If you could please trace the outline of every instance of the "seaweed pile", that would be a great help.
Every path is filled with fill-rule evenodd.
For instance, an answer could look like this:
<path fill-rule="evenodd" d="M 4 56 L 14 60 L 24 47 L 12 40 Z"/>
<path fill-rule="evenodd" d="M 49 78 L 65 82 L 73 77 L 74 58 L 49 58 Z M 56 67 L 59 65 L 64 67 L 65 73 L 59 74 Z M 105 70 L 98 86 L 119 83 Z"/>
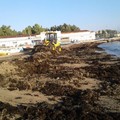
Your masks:
<path fill-rule="evenodd" d="M 60 97 L 60 101 L 54 104 L 50 104 L 46 102 L 39 103 L 35 104 L 30 103 L 25 105 L 21 105 L 13 106 L 7 103 L 0 102 L 0 114 L 1 120 L 115 120 L 120 118 L 120 62 L 119 58 L 115 58 L 109 55 L 102 53 L 96 53 L 95 50 L 98 50 L 96 43 L 87 43 L 85 44 L 75 45 L 69 48 L 69 50 L 63 48 L 63 52 L 59 55 L 53 55 L 46 47 L 45 49 L 38 46 L 37 48 L 33 50 L 31 56 L 23 59 L 17 60 L 13 60 L 12 63 L 18 66 L 16 75 L 19 76 L 17 79 L 14 77 L 15 73 L 10 75 L 13 77 L 9 77 L 9 84 L 5 84 L 3 87 L 9 86 L 6 88 L 13 91 L 17 89 L 21 91 L 26 90 L 38 91 L 41 93 L 46 95 L 56 97 L 54 96 Z M 118 108 L 114 113 L 111 108 L 107 108 L 101 104 L 101 98 L 102 96 L 112 97 L 117 100 Z M 80 87 L 84 84 L 80 81 L 85 81 L 87 77 L 88 78 L 95 79 L 100 81 L 99 88 L 81 90 Z M 88 64 L 86 66 L 77 66 L 82 63 Z M 4 79 L 4 76 L 0 75 L 1 79 Z"/>
<path fill-rule="evenodd" d="M 8 120 L 12 119 L 23 120 L 29 119 L 28 120 L 64 120 L 93 120 L 115 120 L 119 118 L 120 117 L 120 113 L 108 113 L 104 111 L 104 109 L 97 105 L 95 102 L 98 98 L 98 97 L 95 92 L 88 90 L 84 91 L 75 91 L 77 92 L 73 94 L 69 96 L 69 95 L 63 98 L 58 104 L 52 105 L 45 102 L 41 103 L 38 103 L 34 105 L 22 106 L 24 105 L 19 105 L 16 107 L 11 106 L 8 104 L 0 103 L 0 107 L 1 117 L 2 120 Z"/>

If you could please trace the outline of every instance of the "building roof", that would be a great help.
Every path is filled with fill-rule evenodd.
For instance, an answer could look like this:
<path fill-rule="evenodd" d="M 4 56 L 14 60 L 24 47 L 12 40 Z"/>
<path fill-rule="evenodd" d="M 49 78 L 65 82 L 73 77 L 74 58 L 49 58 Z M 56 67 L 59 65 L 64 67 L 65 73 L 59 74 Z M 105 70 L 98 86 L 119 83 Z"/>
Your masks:
<path fill-rule="evenodd" d="M 62 34 L 74 33 L 86 32 L 89 32 L 89 30 L 79 30 L 81 31 L 73 32 L 62 32 Z"/>

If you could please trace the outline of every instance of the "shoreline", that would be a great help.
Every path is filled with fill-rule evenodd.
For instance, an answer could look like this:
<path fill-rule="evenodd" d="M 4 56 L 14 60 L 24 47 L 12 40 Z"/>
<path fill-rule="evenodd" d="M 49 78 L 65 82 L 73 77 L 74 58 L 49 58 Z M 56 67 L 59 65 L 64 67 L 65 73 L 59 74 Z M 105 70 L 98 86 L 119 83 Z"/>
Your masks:
<path fill-rule="evenodd" d="M 2 111 L 0 112 L 0 116 L 5 108 L 7 110 L 6 114 L 2 117 L 4 117 L 11 114 L 11 117 L 15 115 L 22 119 L 31 119 L 29 118 L 37 119 L 37 115 L 38 113 L 42 120 L 50 118 L 54 120 L 55 119 L 80 119 L 87 118 L 96 119 L 94 118 L 106 120 L 106 117 L 114 120 L 120 117 L 120 85 L 120 59 L 112 56 L 105 53 L 96 53 L 95 50 L 102 50 L 96 46 L 102 42 L 99 42 L 94 42 L 79 44 L 75 44 L 71 46 L 64 48 L 61 54 L 57 56 L 53 57 L 53 55 L 49 52 L 47 50 L 43 52 L 37 51 L 29 57 L 18 59 L 11 61 L 5 61 L 0 64 L 0 75 L 1 83 L 0 87 L 5 90 L 6 89 L 10 91 L 15 95 L 14 91 L 16 90 L 22 92 L 27 92 L 24 95 L 25 97 L 30 96 L 37 102 L 35 104 L 31 98 L 27 99 L 27 103 L 23 103 L 25 102 L 20 95 L 21 94 L 16 94 L 15 98 L 12 99 L 8 96 L 7 103 L 11 100 L 9 106 L 4 101 L 1 101 Z M 44 102 L 40 102 L 38 99 L 40 96 L 38 93 L 42 94 L 41 98 Z M 15 102 L 19 106 L 12 107 Z M 8 110 L 13 108 L 13 113 Z M 35 97 L 38 97 L 37 101 Z M 19 112 L 15 112 L 16 109 Z M 21 110 L 24 111 L 22 114 Z M 37 94 L 35 93 L 33 92 L 38 92 Z M 18 102 L 20 101 L 24 104 Z M 114 111 L 114 115 L 112 114 Z"/>

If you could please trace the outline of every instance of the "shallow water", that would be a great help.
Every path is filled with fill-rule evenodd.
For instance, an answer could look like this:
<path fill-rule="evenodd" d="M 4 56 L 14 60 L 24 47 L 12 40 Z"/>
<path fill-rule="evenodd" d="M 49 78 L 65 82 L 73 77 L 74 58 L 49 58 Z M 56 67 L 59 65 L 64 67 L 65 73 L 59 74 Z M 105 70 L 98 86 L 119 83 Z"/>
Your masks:
<path fill-rule="evenodd" d="M 109 54 L 114 55 L 118 57 L 120 57 L 120 41 L 116 41 L 114 42 L 110 42 L 101 44 L 97 47 L 103 48 L 105 51 L 106 52 Z"/>

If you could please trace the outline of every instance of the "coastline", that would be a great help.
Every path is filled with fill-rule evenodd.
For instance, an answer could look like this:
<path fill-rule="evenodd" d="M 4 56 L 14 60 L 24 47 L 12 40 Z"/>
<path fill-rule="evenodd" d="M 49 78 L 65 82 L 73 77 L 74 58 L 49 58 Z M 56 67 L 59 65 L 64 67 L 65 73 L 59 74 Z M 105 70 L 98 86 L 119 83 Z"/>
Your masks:
<path fill-rule="evenodd" d="M 49 119 L 49 117 L 54 120 L 58 118 L 62 120 L 63 119 L 84 119 L 89 118 L 93 119 L 97 118 L 98 120 L 102 118 L 104 120 L 111 118 L 111 119 L 115 120 L 120 117 L 120 80 L 120 59 L 112 56 L 104 52 L 100 53 L 95 51 L 103 50 L 97 46 L 103 42 L 108 42 L 106 41 L 98 41 L 96 42 L 84 43 L 80 44 L 76 44 L 63 48 L 61 55 L 53 57 L 51 53 L 47 51 L 41 52 L 35 51 L 35 53 L 28 57 L 21 59 L 16 59 L 12 61 L 5 61 L 0 64 L 1 70 L 2 72 L 0 74 L 1 84 L 0 88 L 9 90 L 13 94 L 15 95 L 15 91 L 17 90 L 16 96 L 12 99 L 8 97 L 8 98 L 3 99 L 0 103 L 2 107 L 0 114 L 1 116 L 4 109 L 8 109 L 7 110 L 3 117 L 11 114 L 13 116 L 18 115 L 19 118 L 23 119 L 32 117 L 33 119 L 37 119 L 39 113 L 40 117 L 41 115 L 41 119 Z M 28 101 L 23 101 L 22 97 L 27 97 L 32 96 Z M 24 96 L 19 93 L 18 91 L 24 91 Z M 37 99 L 41 96 L 42 102 Z M 33 93 L 37 91 L 39 93 Z M 15 112 L 16 109 L 19 112 Z M 8 110 L 12 109 L 13 111 Z M 8 101 L 11 100 L 11 102 Z"/>

